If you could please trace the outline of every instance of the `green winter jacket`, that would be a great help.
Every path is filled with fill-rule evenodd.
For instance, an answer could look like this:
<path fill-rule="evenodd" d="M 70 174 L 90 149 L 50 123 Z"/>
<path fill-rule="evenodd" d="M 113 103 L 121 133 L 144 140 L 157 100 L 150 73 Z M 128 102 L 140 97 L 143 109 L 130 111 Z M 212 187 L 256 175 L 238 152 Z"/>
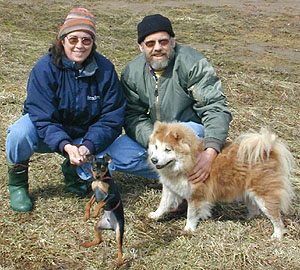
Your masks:
<path fill-rule="evenodd" d="M 221 82 L 217 76 L 215 71 L 205 57 L 194 49 L 176 44 L 174 61 L 170 64 L 158 80 L 150 67 L 146 62 L 143 54 L 139 55 L 130 62 L 124 69 L 121 74 L 121 82 L 127 98 L 127 106 L 125 116 L 125 130 L 127 135 L 145 147 L 147 147 L 150 136 L 153 130 L 153 125 L 156 120 L 170 122 L 174 120 L 184 122 L 192 121 L 204 125 L 205 133 L 205 143 L 206 147 L 211 147 L 219 152 L 223 147 L 228 134 L 229 124 L 232 118 L 223 89 Z"/>

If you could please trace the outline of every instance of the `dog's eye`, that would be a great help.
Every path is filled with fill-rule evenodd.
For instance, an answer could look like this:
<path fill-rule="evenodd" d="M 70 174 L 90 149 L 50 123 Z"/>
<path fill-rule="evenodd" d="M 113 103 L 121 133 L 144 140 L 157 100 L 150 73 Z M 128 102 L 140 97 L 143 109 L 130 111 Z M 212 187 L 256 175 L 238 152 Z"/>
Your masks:
<path fill-rule="evenodd" d="M 157 150 L 157 145 L 155 145 L 155 149 Z"/>
<path fill-rule="evenodd" d="M 166 152 L 170 152 L 171 150 L 171 148 L 167 147 L 165 149 Z"/>

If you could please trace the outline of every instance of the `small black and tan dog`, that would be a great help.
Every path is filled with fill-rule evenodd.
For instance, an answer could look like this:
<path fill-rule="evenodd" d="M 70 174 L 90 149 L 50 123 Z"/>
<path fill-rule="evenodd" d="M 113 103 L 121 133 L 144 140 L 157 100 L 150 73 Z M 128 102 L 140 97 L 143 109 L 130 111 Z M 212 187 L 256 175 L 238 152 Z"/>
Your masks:
<path fill-rule="evenodd" d="M 97 203 L 92 217 L 95 218 L 98 216 L 101 209 L 104 208 L 104 213 L 101 219 L 96 224 L 94 229 L 95 229 L 96 238 L 92 241 L 83 243 L 82 245 L 87 248 L 102 242 L 101 230 L 114 230 L 116 234 L 116 239 L 118 247 L 118 256 L 117 263 L 119 266 L 123 264 L 123 256 L 122 249 L 124 230 L 124 212 L 119 190 L 117 185 L 110 175 L 108 168 L 108 164 L 112 161 L 110 155 L 106 154 L 101 158 L 96 158 L 91 155 L 87 158 L 87 162 L 91 163 L 91 169 L 93 177 L 93 181 L 91 185 L 93 193 L 92 197 L 87 203 L 84 212 L 84 221 L 88 220 L 90 216 L 90 208 L 96 201 Z"/>

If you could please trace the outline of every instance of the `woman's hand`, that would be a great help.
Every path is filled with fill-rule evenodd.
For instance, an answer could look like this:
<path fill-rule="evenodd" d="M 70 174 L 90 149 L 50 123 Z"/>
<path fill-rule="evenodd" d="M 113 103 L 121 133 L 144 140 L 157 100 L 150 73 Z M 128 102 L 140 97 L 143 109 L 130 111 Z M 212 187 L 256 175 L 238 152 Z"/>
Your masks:
<path fill-rule="evenodd" d="M 64 151 L 68 154 L 70 162 L 73 165 L 79 166 L 80 164 L 85 162 L 86 160 L 86 155 L 90 154 L 89 153 L 89 150 L 84 146 L 83 145 L 79 147 L 76 146 L 71 144 L 66 144 L 64 147 Z"/>
<path fill-rule="evenodd" d="M 86 146 L 82 145 L 77 149 L 79 149 L 79 153 L 81 156 L 83 160 L 83 162 L 86 162 L 86 156 L 90 154 L 90 152 L 88 148 Z"/>

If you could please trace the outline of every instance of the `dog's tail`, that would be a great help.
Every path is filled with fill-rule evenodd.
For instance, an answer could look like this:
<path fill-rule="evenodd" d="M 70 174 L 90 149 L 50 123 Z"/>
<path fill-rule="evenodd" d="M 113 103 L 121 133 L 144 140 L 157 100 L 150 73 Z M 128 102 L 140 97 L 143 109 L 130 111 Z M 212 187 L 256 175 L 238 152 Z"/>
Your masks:
<path fill-rule="evenodd" d="M 282 209 L 285 213 L 288 210 L 291 200 L 294 195 L 292 185 L 290 180 L 293 170 L 295 166 L 295 162 L 293 157 L 291 153 L 283 142 L 279 140 L 276 135 L 265 128 L 261 128 L 261 129 L 258 133 L 256 132 L 243 134 L 237 138 L 237 142 L 239 145 L 237 156 L 240 161 L 247 163 L 251 167 L 256 164 L 263 163 L 270 158 L 271 152 L 278 159 L 279 169 L 283 180 L 285 196 L 282 197 L 286 198 L 282 201 Z"/>

